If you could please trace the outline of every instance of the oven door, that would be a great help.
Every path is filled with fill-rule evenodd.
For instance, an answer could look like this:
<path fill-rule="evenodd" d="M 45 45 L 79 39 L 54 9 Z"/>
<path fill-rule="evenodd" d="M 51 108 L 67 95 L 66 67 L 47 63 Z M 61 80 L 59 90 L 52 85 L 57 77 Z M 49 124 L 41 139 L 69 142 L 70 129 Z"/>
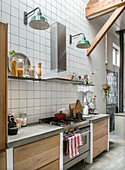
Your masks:
<path fill-rule="evenodd" d="M 69 153 L 68 155 L 64 155 L 63 158 L 64 159 L 63 162 L 64 164 L 72 160 L 73 159 L 77 158 L 78 157 L 84 153 L 88 151 L 89 151 L 89 143 L 90 131 L 87 131 L 82 133 L 82 131 L 80 131 L 81 137 L 82 137 L 83 145 L 79 147 L 78 146 L 79 155 L 72 158 L 69 158 Z"/>
<path fill-rule="evenodd" d="M 82 141 L 83 141 L 83 145 L 78 148 L 79 154 L 83 154 L 85 152 L 89 150 L 89 144 L 90 146 L 89 138 L 90 134 L 88 130 L 87 132 L 81 133 Z"/>

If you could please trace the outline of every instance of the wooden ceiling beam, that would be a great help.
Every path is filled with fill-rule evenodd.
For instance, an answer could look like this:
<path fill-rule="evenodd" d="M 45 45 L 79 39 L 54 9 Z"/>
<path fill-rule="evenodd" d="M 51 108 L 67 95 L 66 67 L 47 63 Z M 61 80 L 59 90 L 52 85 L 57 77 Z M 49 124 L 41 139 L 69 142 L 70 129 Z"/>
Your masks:
<path fill-rule="evenodd" d="M 125 0 L 106 0 L 94 2 L 95 1 L 90 0 L 88 4 L 87 5 L 86 10 L 85 8 L 86 13 L 86 17 L 89 19 L 93 19 L 106 14 L 111 12 L 115 11 L 115 10 L 117 7 L 125 5 Z"/>
<path fill-rule="evenodd" d="M 87 49 L 87 56 L 91 55 L 90 54 L 101 40 L 105 34 L 110 28 L 118 18 L 124 10 L 125 9 L 125 5 L 118 7 L 113 13 L 101 29 L 98 33 L 95 38 L 91 44 L 91 47 Z"/>

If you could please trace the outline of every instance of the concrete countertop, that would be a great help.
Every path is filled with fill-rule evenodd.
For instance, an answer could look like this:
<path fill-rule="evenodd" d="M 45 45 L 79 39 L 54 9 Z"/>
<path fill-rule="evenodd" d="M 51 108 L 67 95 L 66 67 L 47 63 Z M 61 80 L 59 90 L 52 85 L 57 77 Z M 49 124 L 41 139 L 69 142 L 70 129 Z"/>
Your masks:
<path fill-rule="evenodd" d="M 115 113 L 115 116 L 120 116 L 125 117 L 125 113 Z"/>
<path fill-rule="evenodd" d="M 90 124 L 92 122 L 97 122 L 101 120 L 103 120 L 109 118 L 109 115 L 107 114 L 99 114 L 93 115 L 89 114 L 91 115 L 87 114 L 89 115 L 83 115 L 83 118 L 87 118 L 85 119 L 89 120 Z"/>
<path fill-rule="evenodd" d="M 8 139 L 7 148 L 12 148 L 20 146 L 26 144 L 37 141 L 38 140 L 40 140 L 54 135 L 58 134 L 64 130 L 63 127 L 56 126 L 43 123 L 43 124 L 42 123 L 38 124 L 29 125 L 26 127 L 24 127 L 20 129 L 19 130 L 17 135 L 9 136 L 8 135 Z"/>

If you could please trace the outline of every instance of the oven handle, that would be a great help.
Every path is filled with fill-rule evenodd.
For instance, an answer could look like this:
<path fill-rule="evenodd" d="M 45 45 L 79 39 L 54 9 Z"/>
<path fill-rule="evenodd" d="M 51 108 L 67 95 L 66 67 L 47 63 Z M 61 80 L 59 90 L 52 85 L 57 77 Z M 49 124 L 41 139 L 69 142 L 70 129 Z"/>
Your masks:
<path fill-rule="evenodd" d="M 91 132 L 89 131 L 85 131 L 87 132 L 81 133 L 81 136 L 85 135 Z"/>

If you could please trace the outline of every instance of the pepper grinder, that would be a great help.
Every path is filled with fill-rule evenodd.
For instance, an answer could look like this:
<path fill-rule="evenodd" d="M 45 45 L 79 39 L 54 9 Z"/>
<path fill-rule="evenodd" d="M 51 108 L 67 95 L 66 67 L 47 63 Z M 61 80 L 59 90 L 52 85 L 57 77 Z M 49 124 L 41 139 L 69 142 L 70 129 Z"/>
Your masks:
<path fill-rule="evenodd" d="M 43 63 L 38 63 L 38 79 L 41 79 L 41 64 Z"/>

